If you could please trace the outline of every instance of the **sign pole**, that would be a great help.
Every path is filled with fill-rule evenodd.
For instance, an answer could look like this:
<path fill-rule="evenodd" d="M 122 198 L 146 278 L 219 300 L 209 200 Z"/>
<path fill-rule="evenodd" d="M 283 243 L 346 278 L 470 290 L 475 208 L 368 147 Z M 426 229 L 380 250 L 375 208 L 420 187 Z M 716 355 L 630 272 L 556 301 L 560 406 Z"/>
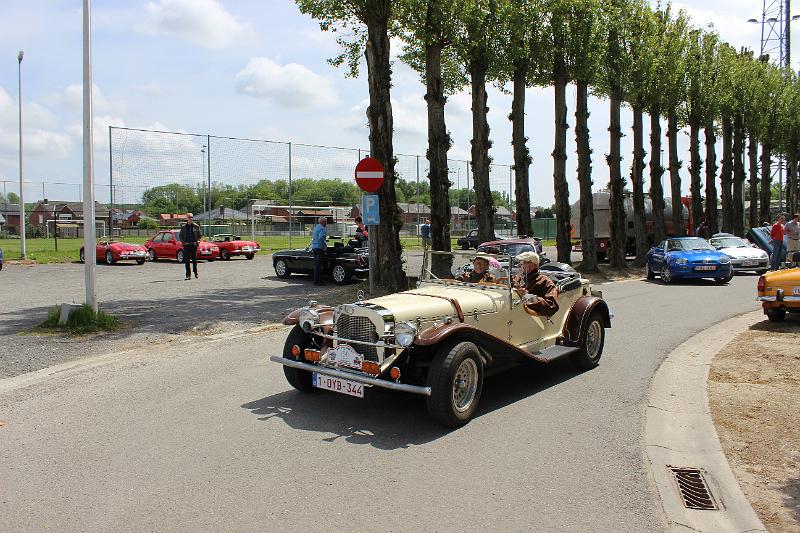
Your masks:
<path fill-rule="evenodd" d="M 95 214 L 93 180 L 93 157 L 92 88 L 91 35 L 91 0 L 84 0 L 83 5 L 83 167 L 83 213 L 85 272 L 85 280 L 86 304 L 96 312 L 98 308 L 96 297 L 95 279 L 96 249 Z"/>
<path fill-rule="evenodd" d="M 376 265 L 376 251 L 372 241 L 377 237 L 373 234 L 380 223 L 379 197 L 373 193 L 368 195 L 362 195 L 361 204 L 361 215 L 368 232 L 373 232 L 368 241 L 369 273 L 369 292 L 373 294 L 375 289 L 374 272 Z M 384 168 L 380 160 L 370 157 L 359 161 L 355 169 L 355 179 L 358 186 L 365 192 L 376 193 L 384 183 Z"/>

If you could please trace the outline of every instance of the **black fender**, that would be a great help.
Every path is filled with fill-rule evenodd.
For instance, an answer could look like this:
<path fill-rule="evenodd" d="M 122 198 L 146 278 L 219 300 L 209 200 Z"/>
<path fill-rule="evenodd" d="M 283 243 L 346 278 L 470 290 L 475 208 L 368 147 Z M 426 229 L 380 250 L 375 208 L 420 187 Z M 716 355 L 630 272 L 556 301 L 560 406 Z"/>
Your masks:
<path fill-rule="evenodd" d="M 575 303 L 570 310 L 562 332 L 562 336 L 564 340 L 564 344 L 571 345 L 577 345 L 581 339 L 587 325 L 588 319 L 595 310 L 600 311 L 603 321 L 604 328 L 611 328 L 611 313 L 607 304 L 603 299 L 597 296 L 590 295 L 586 295 L 579 298 Z"/>

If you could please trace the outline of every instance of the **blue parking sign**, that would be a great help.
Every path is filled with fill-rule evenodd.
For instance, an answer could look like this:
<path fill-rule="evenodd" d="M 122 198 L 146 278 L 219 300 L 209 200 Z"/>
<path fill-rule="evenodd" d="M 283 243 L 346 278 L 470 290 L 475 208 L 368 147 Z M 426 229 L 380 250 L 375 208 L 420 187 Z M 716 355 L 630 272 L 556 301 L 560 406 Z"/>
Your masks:
<path fill-rule="evenodd" d="M 361 208 L 363 223 L 368 226 L 380 224 L 379 204 L 378 195 L 362 195 L 362 204 Z"/>

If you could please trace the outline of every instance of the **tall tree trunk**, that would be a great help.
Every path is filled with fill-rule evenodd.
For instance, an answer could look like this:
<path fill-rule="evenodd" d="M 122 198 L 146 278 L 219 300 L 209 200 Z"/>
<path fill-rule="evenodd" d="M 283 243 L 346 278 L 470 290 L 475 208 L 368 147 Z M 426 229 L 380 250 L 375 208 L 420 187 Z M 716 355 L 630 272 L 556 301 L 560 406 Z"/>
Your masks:
<path fill-rule="evenodd" d="M 627 242 L 627 235 L 626 218 L 624 208 L 624 191 L 625 183 L 622 176 L 621 163 L 621 139 L 623 135 L 621 129 L 621 84 L 622 72 L 621 59 L 623 55 L 620 42 L 619 27 L 615 24 L 610 24 L 607 35 L 607 51 L 606 55 L 607 73 L 610 86 L 609 97 L 609 121 L 610 147 L 607 162 L 609 167 L 610 187 L 609 210 L 610 239 L 609 262 L 612 268 L 626 268 Z M 625 0 L 611 0 L 614 12 L 620 13 Z"/>
<path fill-rule="evenodd" d="M 678 120 L 675 108 L 671 108 L 668 113 L 668 129 L 667 136 L 668 140 L 669 166 L 671 190 L 672 224 L 672 234 L 680 236 L 685 236 L 685 230 L 683 212 L 683 205 L 681 201 L 681 180 L 679 172 L 682 164 L 678 157 Z"/>
<path fill-rule="evenodd" d="M 732 212 L 733 208 L 732 201 L 732 176 L 733 172 L 732 163 L 732 142 L 733 126 L 729 117 L 723 116 L 721 120 L 723 144 L 722 157 L 722 163 L 720 176 L 721 192 L 722 216 L 722 232 L 732 232 L 733 219 Z"/>
<path fill-rule="evenodd" d="M 749 141 L 748 151 L 749 165 L 749 172 L 750 186 L 749 195 L 750 199 L 749 214 L 749 225 L 751 228 L 759 226 L 758 201 L 758 143 L 751 134 Z"/>
<path fill-rule="evenodd" d="M 575 110 L 576 126 L 575 132 L 578 162 L 578 175 L 580 194 L 580 222 L 582 254 L 581 270 L 585 272 L 596 272 L 598 268 L 598 253 L 596 245 L 595 235 L 591 172 L 591 158 L 590 137 L 588 125 L 589 112 L 588 107 L 588 83 L 578 81 L 577 86 L 576 111 Z"/>
<path fill-rule="evenodd" d="M 771 183 L 772 179 L 771 172 L 771 166 L 772 162 L 771 153 L 772 148 L 771 143 L 762 143 L 761 166 L 760 194 L 759 211 L 759 225 L 765 222 L 769 223 L 772 222 L 770 214 L 771 192 Z"/>
<path fill-rule="evenodd" d="M 733 205 L 732 218 L 732 227 L 733 233 L 740 236 L 744 235 L 744 186 L 745 178 L 744 155 L 745 150 L 743 117 L 737 114 L 734 120 L 733 141 L 733 174 L 732 201 Z"/>
<path fill-rule="evenodd" d="M 529 67 L 527 62 L 521 61 L 516 64 L 513 77 L 513 94 L 511 120 L 512 124 L 512 141 L 514 156 L 514 162 L 517 230 L 519 235 L 532 236 L 531 209 L 529 187 L 529 167 L 532 161 L 525 136 L 524 120 L 525 116 L 525 95 Z"/>
<path fill-rule="evenodd" d="M 374 275 L 375 282 L 387 291 L 405 290 L 407 286 L 407 279 L 402 267 L 402 249 L 399 237 L 402 221 L 400 210 L 397 206 L 395 187 L 395 159 L 393 151 L 393 118 L 390 94 L 391 80 L 390 55 L 390 42 L 387 31 L 391 7 L 391 0 L 379 0 L 367 4 L 366 17 L 368 36 L 365 51 L 370 101 L 367 114 L 370 131 L 370 147 L 371 155 L 383 163 L 385 181 L 378 192 L 381 224 L 372 228 L 375 248 L 373 256 L 377 261 L 377 270 Z"/>
<path fill-rule="evenodd" d="M 798 157 L 797 152 L 797 146 L 793 143 L 791 143 L 787 155 L 788 166 L 787 187 L 787 192 L 786 196 L 787 202 L 787 209 L 790 214 L 791 215 L 797 212 L 798 191 L 797 190 L 798 166 L 797 161 Z"/>
<path fill-rule="evenodd" d="M 568 79 L 565 70 L 563 56 L 556 60 L 554 82 L 555 130 L 554 149 L 552 155 L 554 162 L 554 186 L 557 227 L 557 258 L 559 262 L 571 264 L 570 216 L 569 193 L 566 177 L 566 162 L 567 158 L 566 149 L 568 123 L 567 122 L 566 89 Z"/>
<path fill-rule="evenodd" d="M 650 107 L 650 121 L 651 125 L 650 142 L 651 147 L 650 160 L 650 195 L 652 207 L 653 227 L 654 242 L 658 243 L 662 242 L 666 237 L 664 217 L 664 208 L 665 204 L 663 190 L 662 178 L 664 169 L 661 163 L 661 137 L 660 108 L 657 104 Z"/>
<path fill-rule="evenodd" d="M 494 210 L 489 179 L 489 157 L 488 152 L 491 146 L 487 116 L 489 109 L 487 103 L 486 80 L 487 65 L 486 58 L 481 56 L 476 56 L 470 61 L 469 68 L 471 78 L 472 98 L 472 111 L 473 133 L 471 152 L 473 177 L 473 184 L 476 195 L 476 219 L 478 226 L 478 234 L 481 242 L 495 240 L 494 225 Z"/>
<path fill-rule="evenodd" d="M 700 156 L 700 145 L 699 136 L 700 126 L 698 120 L 690 120 L 690 176 L 691 206 L 692 226 L 691 230 L 694 234 L 704 217 L 703 212 L 703 206 L 701 194 L 702 182 L 701 173 L 701 169 L 703 162 Z"/>
<path fill-rule="evenodd" d="M 433 250 L 451 251 L 450 225 L 451 215 L 449 196 L 450 184 L 448 170 L 447 153 L 452 143 L 446 129 L 444 85 L 442 74 L 442 43 L 430 43 L 425 47 L 426 59 L 426 91 L 425 100 L 427 104 L 428 130 L 428 143 L 427 158 L 429 162 L 428 178 L 430 183 L 431 207 L 431 235 Z M 432 272 L 440 278 L 451 272 L 452 255 L 432 255 Z M 432 7 L 428 6 L 429 19 L 430 21 Z"/>
<path fill-rule="evenodd" d="M 621 116 L 621 99 L 618 92 L 611 92 L 609 105 L 610 125 L 608 129 L 610 133 L 610 152 L 607 158 L 610 174 L 610 197 L 609 201 L 610 233 L 611 238 L 609 262 L 612 268 L 621 268 L 626 267 L 627 237 L 626 219 L 624 209 L 624 188 L 625 184 L 621 172 L 621 140 L 622 136 L 620 114 Z"/>
<path fill-rule="evenodd" d="M 633 105 L 633 138 L 634 148 L 631 180 L 633 191 L 633 213 L 636 254 L 634 265 L 640 267 L 646 264 L 646 258 L 650 245 L 646 224 L 643 177 L 644 171 L 644 159 L 646 154 L 643 148 L 644 143 L 643 132 L 643 110 L 642 106 Z"/>
<path fill-rule="evenodd" d="M 706 173 L 706 205 L 705 216 L 708 226 L 709 236 L 719 232 L 719 221 L 717 201 L 716 172 L 717 168 L 716 161 L 716 138 L 714 130 L 713 120 L 707 123 L 705 127 L 706 163 L 705 167 Z"/>

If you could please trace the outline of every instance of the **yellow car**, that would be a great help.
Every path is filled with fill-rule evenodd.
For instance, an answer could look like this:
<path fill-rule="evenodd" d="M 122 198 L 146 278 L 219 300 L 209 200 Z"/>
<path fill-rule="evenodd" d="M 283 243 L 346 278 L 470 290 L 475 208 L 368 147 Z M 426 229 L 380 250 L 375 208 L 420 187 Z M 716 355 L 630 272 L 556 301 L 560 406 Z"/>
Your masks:
<path fill-rule="evenodd" d="M 800 268 L 794 268 L 770 272 L 763 275 L 759 278 L 757 286 L 758 295 L 757 300 L 761 302 L 764 312 L 770 321 L 780 321 L 784 320 L 787 312 L 800 313 Z"/>

